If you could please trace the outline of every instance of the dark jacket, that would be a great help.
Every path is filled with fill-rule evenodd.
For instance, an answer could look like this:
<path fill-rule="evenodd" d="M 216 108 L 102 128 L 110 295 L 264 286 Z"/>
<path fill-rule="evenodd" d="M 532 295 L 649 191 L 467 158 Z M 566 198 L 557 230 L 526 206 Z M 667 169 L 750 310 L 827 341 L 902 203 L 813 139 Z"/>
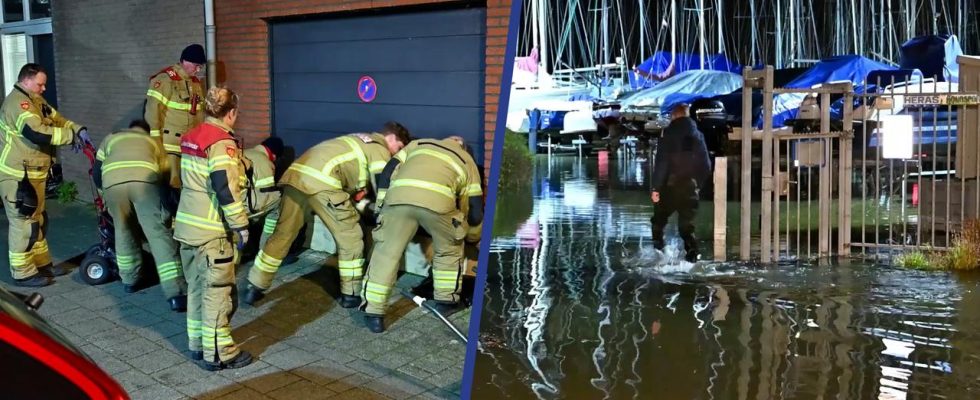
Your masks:
<path fill-rule="evenodd" d="M 688 181 L 692 178 L 699 187 L 711 176 L 711 165 L 703 135 L 698 129 L 694 120 L 689 117 L 682 117 L 672 121 L 664 131 L 657 148 L 651 185 L 653 191 L 658 191 L 676 182 Z"/>

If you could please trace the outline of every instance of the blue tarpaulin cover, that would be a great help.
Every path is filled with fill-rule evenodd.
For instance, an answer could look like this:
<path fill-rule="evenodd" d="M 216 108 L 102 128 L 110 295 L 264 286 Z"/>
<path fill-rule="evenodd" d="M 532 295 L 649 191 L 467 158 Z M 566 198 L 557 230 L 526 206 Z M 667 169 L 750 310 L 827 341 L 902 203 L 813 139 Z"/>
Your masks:
<path fill-rule="evenodd" d="M 706 98 L 731 93 L 741 88 L 744 82 L 741 75 L 729 72 L 710 70 L 689 70 L 681 73 L 664 81 L 660 84 L 652 88 L 642 90 L 624 97 L 620 103 L 623 108 L 642 106 L 660 106 L 661 113 L 668 113 L 673 106 L 682 102 L 690 102 L 702 98 Z"/>
<path fill-rule="evenodd" d="M 935 77 L 942 81 L 958 82 L 958 65 L 956 57 L 963 54 L 958 38 L 954 35 L 927 35 L 913 38 L 902 44 L 900 64 L 903 69 L 919 69 L 927 79 Z"/>
<path fill-rule="evenodd" d="M 672 53 L 668 51 L 657 51 L 653 56 L 647 59 L 637 66 L 635 70 L 641 73 L 639 75 L 632 71 L 630 76 L 632 88 L 652 87 L 662 80 L 689 70 L 709 70 L 722 71 L 740 74 L 743 67 L 735 62 L 730 60 L 723 54 L 705 55 L 704 68 L 702 68 L 700 54 L 692 53 Z M 658 79 L 651 78 L 654 76 L 662 76 Z M 675 65 L 670 69 L 672 60 Z"/>
<path fill-rule="evenodd" d="M 876 70 L 896 70 L 894 67 L 868 59 L 864 57 L 855 55 L 846 55 L 828 58 L 821 61 L 810 68 L 797 78 L 787 84 L 785 88 L 809 88 L 818 84 L 839 81 L 850 81 L 855 84 L 855 92 L 862 92 L 865 80 L 869 73 Z M 773 107 L 773 128 L 785 126 L 786 121 L 795 117 L 805 95 L 794 93 L 775 95 Z M 762 125 L 761 117 L 756 125 L 760 129 Z"/>

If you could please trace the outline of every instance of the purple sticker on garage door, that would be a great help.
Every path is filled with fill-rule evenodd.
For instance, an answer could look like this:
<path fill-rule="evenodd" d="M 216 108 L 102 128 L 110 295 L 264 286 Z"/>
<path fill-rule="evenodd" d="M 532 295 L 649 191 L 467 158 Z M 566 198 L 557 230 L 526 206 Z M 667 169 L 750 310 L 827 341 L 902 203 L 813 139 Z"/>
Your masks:
<path fill-rule="evenodd" d="M 369 102 L 373 101 L 376 97 L 377 93 L 377 85 L 375 81 L 372 77 L 368 76 L 363 76 L 358 80 L 357 89 L 358 96 L 362 102 Z"/>

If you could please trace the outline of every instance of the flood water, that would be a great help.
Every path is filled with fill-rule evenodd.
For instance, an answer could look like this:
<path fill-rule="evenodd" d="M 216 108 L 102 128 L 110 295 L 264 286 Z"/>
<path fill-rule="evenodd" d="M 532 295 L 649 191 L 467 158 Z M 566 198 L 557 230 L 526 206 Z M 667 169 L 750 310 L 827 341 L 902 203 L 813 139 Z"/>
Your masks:
<path fill-rule="evenodd" d="M 789 265 L 774 267 L 677 263 L 651 250 L 649 218 L 653 210 L 647 190 L 647 162 L 562 156 L 536 159 L 533 185 L 522 190 L 501 191 L 487 281 L 481 324 L 483 349 L 476 359 L 473 399 L 918 399 L 923 398 L 980 399 L 980 279 L 972 275 L 911 271 L 844 260 L 822 265 Z M 698 233 L 703 240 L 711 233 L 711 208 L 705 202 L 700 210 Z M 701 244 L 702 255 L 710 256 L 710 243 Z M 678 241 L 671 225 L 667 234 Z M 729 235 L 737 235 L 738 227 L 733 225 Z"/>

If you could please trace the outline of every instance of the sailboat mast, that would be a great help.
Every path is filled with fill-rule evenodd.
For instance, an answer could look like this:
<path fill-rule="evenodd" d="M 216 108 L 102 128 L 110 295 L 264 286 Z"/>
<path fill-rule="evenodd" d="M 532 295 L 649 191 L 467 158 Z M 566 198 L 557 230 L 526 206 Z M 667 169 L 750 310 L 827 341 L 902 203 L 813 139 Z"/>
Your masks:
<path fill-rule="evenodd" d="M 716 6 L 717 25 L 716 29 L 718 36 L 718 44 L 717 53 L 724 53 L 725 51 L 723 31 L 723 22 L 722 15 L 724 7 L 724 0 L 718 0 Z"/>
<path fill-rule="evenodd" d="M 549 5 L 547 1 L 539 2 L 538 9 L 539 14 L 538 17 L 541 25 L 539 29 L 539 33 L 541 36 L 540 40 L 542 48 L 539 54 L 541 67 L 544 71 L 548 71 L 548 55 L 549 51 L 543 51 L 548 50 L 549 46 L 548 37 L 548 22 L 547 18 L 548 14 L 546 7 Z"/>
<path fill-rule="evenodd" d="M 602 0 L 602 32 L 603 54 L 602 64 L 609 64 L 609 38 L 608 15 L 608 0 Z M 604 76 L 608 75 L 607 74 L 604 68 Z"/>
<path fill-rule="evenodd" d="M 755 0 L 749 0 L 750 12 L 751 49 L 750 54 L 750 65 L 758 64 L 756 53 L 756 49 L 758 45 L 756 36 L 757 28 L 757 21 L 755 9 Z"/>
<path fill-rule="evenodd" d="M 676 57 L 676 27 L 677 23 L 676 14 L 677 0 L 671 0 L 671 65 L 673 65 L 675 61 Z"/>
<path fill-rule="evenodd" d="M 776 5 L 775 9 L 776 13 L 775 20 L 775 30 L 776 52 L 776 68 L 783 68 L 783 52 L 782 48 L 783 42 L 782 32 L 781 5 L 781 0 L 776 0 Z"/>
<path fill-rule="evenodd" d="M 704 58 L 706 50 L 705 26 L 704 9 L 704 4 L 703 0 L 698 0 L 698 9 L 699 31 L 699 38 L 700 58 L 699 56 L 700 64 L 700 69 L 704 69 Z"/>
<path fill-rule="evenodd" d="M 640 60 L 644 60 L 646 56 L 645 49 L 645 38 L 646 24 L 645 19 L 646 15 L 644 5 L 645 7 L 645 0 L 638 0 L 639 12 L 639 21 L 640 31 L 639 35 L 640 41 Z"/>

